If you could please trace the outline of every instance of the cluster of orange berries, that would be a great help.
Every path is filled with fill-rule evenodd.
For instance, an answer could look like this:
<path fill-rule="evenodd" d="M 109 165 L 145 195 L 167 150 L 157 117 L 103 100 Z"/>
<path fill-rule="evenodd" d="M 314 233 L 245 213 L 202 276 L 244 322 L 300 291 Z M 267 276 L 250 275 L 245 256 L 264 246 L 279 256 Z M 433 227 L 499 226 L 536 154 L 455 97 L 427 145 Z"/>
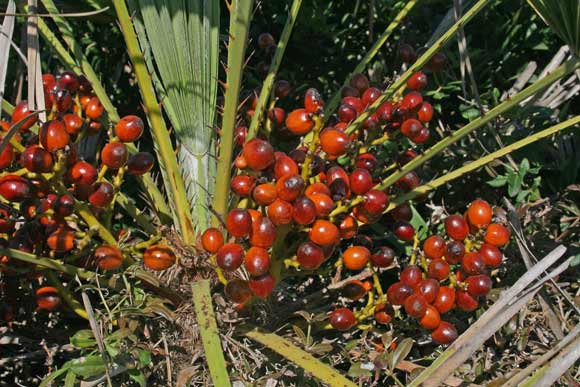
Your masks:
<path fill-rule="evenodd" d="M 125 173 L 140 176 L 150 171 L 154 164 L 154 156 L 146 152 L 130 154 L 127 144 L 139 140 L 144 130 L 144 122 L 137 116 L 131 115 L 123 117 L 109 132 L 109 139 L 97 155 L 98 163 L 93 163 L 83 160 L 78 153 L 79 145 L 83 138 L 103 132 L 109 124 L 104 108 L 93 93 L 89 81 L 68 71 L 57 77 L 49 73 L 42 76 L 48 120 L 39 123 L 38 115 L 31 115 L 26 101 L 22 101 L 15 106 L 9 121 L 1 121 L 2 130 L 6 132 L 16 124 L 21 124 L 18 132 L 0 152 L 0 192 L 3 202 L 0 206 L 0 233 L 5 237 L 0 240 L 3 246 L 40 256 L 49 256 L 65 260 L 71 256 L 82 258 L 104 270 L 115 270 L 122 266 L 125 253 L 117 246 L 109 245 L 91 246 L 91 237 L 94 233 L 78 213 L 79 206 L 86 206 L 98 220 L 112 210 Z M 144 252 L 144 265 L 152 269 L 162 270 L 175 263 L 175 254 L 165 245 L 153 245 Z M 39 300 L 45 299 L 55 300 L 53 289 L 46 289 L 39 292 Z M 0 259 L 5 268 L 11 260 L 8 255 Z M 39 301 L 39 307 L 46 309 L 46 305 L 58 305 L 54 302 L 46 303 Z M 96 155 L 88 155 L 92 160 Z"/>

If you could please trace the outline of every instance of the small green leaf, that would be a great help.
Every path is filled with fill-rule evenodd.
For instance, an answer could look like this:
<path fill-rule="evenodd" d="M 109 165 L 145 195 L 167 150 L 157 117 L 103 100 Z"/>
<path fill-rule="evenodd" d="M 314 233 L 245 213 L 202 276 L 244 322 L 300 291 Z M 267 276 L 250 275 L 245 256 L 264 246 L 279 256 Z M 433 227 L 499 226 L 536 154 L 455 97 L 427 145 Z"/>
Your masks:
<path fill-rule="evenodd" d="M 493 187 L 500 187 L 506 185 L 507 181 L 507 176 L 499 175 L 493 179 L 486 182 L 486 184 L 487 184 Z"/>
<path fill-rule="evenodd" d="M 300 339 L 301 342 L 304 343 L 306 342 L 306 336 L 303 330 L 299 327 L 295 325 L 292 325 L 292 327 L 295 333 Z"/>
<path fill-rule="evenodd" d="M 71 371 L 69 371 L 66 375 L 64 382 L 64 387 L 74 387 L 75 385 L 76 379 L 76 375 Z"/>
<path fill-rule="evenodd" d="M 580 265 L 580 254 L 577 254 L 572 260 L 570 264 L 572 267 Z"/>
<path fill-rule="evenodd" d="M 147 366 L 151 363 L 151 353 L 148 351 L 139 348 L 138 353 L 138 361 L 141 368 L 143 368 Z"/>
<path fill-rule="evenodd" d="M 520 191 L 523 180 L 523 178 L 518 174 L 513 171 L 509 171 L 507 179 L 508 183 L 508 194 L 512 197 L 516 196 Z"/>
<path fill-rule="evenodd" d="M 95 346 L 96 344 L 93 334 L 91 330 L 78 330 L 70 339 L 70 344 L 78 348 L 89 348 Z"/>
<path fill-rule="evenodd" d="M 94 376 L 101 374 L 105 372 L 105 363 L 103 359 L 100 355 L 90 355 L 92 356 L 83 357 L 76 359 L 71 360 L 71 371 L 77 375 L 86 378 Z"/>
<path fill-rule="evenodd" d="M 520 164 L 519 169 L 519 175 L 521 176 L 522 180 L 528 172 L 530 168 L 530 165 L 528 160 L 526 159 L 528 158 L 524 158 Z"/>
<path fill-rule="evenodd" d="M 348 371 L 347 375 L 353 378 L 363 377 L 367 377 L 372 375 L 371 371 L 366 369 L 363 369 L 360 363 L 353 363 Z"/>
<path fill-rule="evenodd" d="M 140 386 L 145 387 L 146 385 L 146 381 L 145 376 L 140 370 L 134 369 L 129 369 L 127 372 L 129 376 L 133 381 L 137 382 Z"/>
<path fill-rule="evenodd" d="M 402 361 L 407 357 L 411 350 L 413 345 L 413 340 L 410 338 L 406 338 L 399 344 L 393 354 L 393 368 L 394 368 Z"/>

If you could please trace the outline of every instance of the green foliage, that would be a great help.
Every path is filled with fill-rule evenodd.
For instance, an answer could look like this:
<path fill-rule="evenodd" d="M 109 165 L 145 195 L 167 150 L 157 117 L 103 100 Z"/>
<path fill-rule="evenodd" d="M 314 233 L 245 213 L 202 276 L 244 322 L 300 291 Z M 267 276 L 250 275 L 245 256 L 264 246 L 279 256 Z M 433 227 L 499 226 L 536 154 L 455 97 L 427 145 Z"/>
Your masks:
<path fill-rule="evenodd" d="M 498 175 L 494 179 L 487 181 L 487 184 L 495 188 L 506 186 L 509 197 L 515 198 L 516 204 L 521 204 L 530 201 L 534 201 L 541 198 L 540 188 L 542 180 L 541 176 L 538 176 L 542 166 L 531 167 L 529 162 L 525 157 L 519 165 L 517 170 L 506 164 L 504 166 L 506 173 L 502 175 Z"/>

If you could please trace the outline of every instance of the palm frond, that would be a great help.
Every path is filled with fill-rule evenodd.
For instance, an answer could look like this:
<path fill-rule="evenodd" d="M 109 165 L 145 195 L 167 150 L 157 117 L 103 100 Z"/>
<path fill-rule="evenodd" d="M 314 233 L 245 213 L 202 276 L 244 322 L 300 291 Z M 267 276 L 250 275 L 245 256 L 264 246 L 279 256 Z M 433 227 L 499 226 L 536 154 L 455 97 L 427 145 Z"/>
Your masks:
<path fill-rule="evenodd" d="M 528 2 L 536 12 L 570 48 L 577 56 L 580 55 L 580 2 L 577 0 L 528 0 Z"/>

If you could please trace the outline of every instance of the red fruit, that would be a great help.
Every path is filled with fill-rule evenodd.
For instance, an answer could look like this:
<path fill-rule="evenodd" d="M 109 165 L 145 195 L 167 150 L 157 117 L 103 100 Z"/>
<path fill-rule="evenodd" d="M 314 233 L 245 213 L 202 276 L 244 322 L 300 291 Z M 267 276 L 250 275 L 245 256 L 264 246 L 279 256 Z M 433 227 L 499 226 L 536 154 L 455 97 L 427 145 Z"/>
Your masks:
<path fill-rule="evenodd" d="M 85 115 L 92 120 L 98 120 L 104 112 L 104 108 L 97 97 L 92 97 L 88 102 L 85 108 L 84 107 Z"/>
<path fill-rule="evenodd" d="M 6 175 L 0 178 L 0 196 L 7 200 L 11 202 L 21 202 L 28 198 L 31 192 L 31 188 L 28 180 L 19 176 L 15 175 Z"/>
<path fill-rule="evenodd" d="M 96 180 L 98 176 L 98 173 L 95 167 L 88 163 L 84 161 L 79 161 L 73 165 L 70 171 L 70 175 L 74 183 L 78 184 L 89 185 L 93 184 Z"/>
<path fill-rule="evenodd" d="M 314 203 L 316 211 L 316 215 L 319 217 L 326 217 L 331 213 L 334 208 L 335 204 L 331 197 L 325 194 L 320 193 L 310 195 L 310 200 Z"/>
<path fill-rule="evenodd" d="M 367 107 L 368 106 L 374 103 L 381 95 L 382 94 L 380 90 L 374 87 L 371 87 L 364 91 L 362 95 L 361 99 L 363 106 Z"/>
<path fill-rule="evenodd" d="M 39 173 L 47 173 L 51 171 L 53 166 L 53 158 L 50 152 L 43 148 L 37 145 L 31 145 L 25 149 L 21 156 L 21 165 L 27 169 L 32 172 Z"/>
<path fill-rule="evenodd" d="M 503 258 L 503 254 L 496 246 L 486 243 L 484 243 L 481 247 L 479 251 L 483 258 L 483 262 L 486 266 L 493 267 L 498 267 L 501 263 Z"/>
<path fill-rule="evenodd" d="M 390 214 L 392 218 L 396 221 L 410 221 L 412 218 L 412 210 L 409 204 L 405 203 L 402 203 L 394 208 L 389 214 Z"/>
<path fill-rule="evenodd" d="M 58 83 L 58 87 L 62 89 L 65 89 L 73 93 L 79 90 L 80 84 L 79 80 L 75 74 L 71 71 L 64 71 L 60 76 Z"/>
<path fill-rule="evenodd" d="M 432 278 L 428 278 L 420 281 L 415 288 L 416 293 L 421 294 L 425 299 L 430 304 L 434 302 L 436 298 L 439 291 L 440 286 L 439 281 Z"/>
<path fill-rule="evenodd" d="M 434 113 L 434 112 L 433 108 L 431 104 L 427 102 L 423 102 L 417 113 L 418 119 L 423 123 L 427 123 L 431 121 L 433 117 Z"/>
<path fill-rule="evenodd" d="M 112 201 L 114 197 L 114 187 L 110 183 L 106 182 L 95 183 L 92 187 L 92 193 L 90 194 L 88 199 L 91 205 L 95 207 L 102 208 L 107 207 Z"/>
<path fill-rule="evenodd" d="M 349 176 L 346 172 L 342 167 L 335 166 L 330 168 L 326 171 L 326 175 L 328 186 L 331 192 L 331 197 L 336 198 L 336 197 L 347 198 L 350 196 L 350 181 Z"/>
<path fill-rule="evenodd" d="M 489 225 L 486 231 L 484 239 L 486 243 L 499 247 L 501 247 L 508 243 L 510 237 L 510 233 L 509 229 L 504 226 L 500 224 L 495 223 Z"/>
<path fill-rule="evenodd" d="M 268 112 L 268 116 L 269 120 L 273 123 L 274 127 L 279 127 L 283 126 L 285 119 L 285 112 L 282 108 L 276 107 L 275 107 Z"/>
<path fill-rule="evenodd" d="M 378 161 L 376 157 L 372 154 L 370 153 L 363 153 L 357 157 L 356 164 L 356 168 L 361 168 L 366 169 L 369 171 L 374 171 L 378 166 Z"/>
<path fill-rule="evenodd" d="M 433 55 L 433 56 L 429 61 L 425 68 L 427 68 L 433 72 L 437 72 L 441 70 L 446 63 L 447 59 L 445 55 L 441 53 L 437 53 Z"/>
<path fill-rule="evenodd" d="M 420 93 L 416 92 L 417 91 L 414 91 L 410 92 L 404 96 L 401 102 L 401 107 L 408 110 L 412 110 L 414 111 L 419 109 L 423 103 L 423 99 Z"/>
<path fill-rule="evenodd" d="M 339 226 L 340 237 L 345 240 L 353 238 L 356 234 L 358 229 L 358 224 L 355 218 L 350 215 L 346 215 L 342 220 Z"/>
<path fill-rule="evenodd" d="M 400 281 L 405 284 L 410 286 L 410 287 L 414 288 L 420 283 L 423 278 L 423 272 L 418 266 L 414 265 L 406 266 L 402 271 L 400 275 Z"/>
<path fill-rule="evenodd" d="M 379 119 L 380 123 L 386 123 L 392 120 L 394 107 L 392 103 L 390 102 L 385 102 L 377 109 L 376 114 Z"/>
<path fill-rule="evenodd" d="M 100 246 L 95 250 L 94 255 L 95 262 L 100 269 L 105 270 L 114 270 L 118 269 L 121 265 L 123 261 L 123 256 L 121 250 L 114 246 L 104 245 L 105 246 Z"/>
<path fill-rule="evenodd" d="M 304 107 L 307 112 L 312 113 L 317 113 L 323 110 L 325 104 L 320 94 L 317 90 L 313 88 L 309 88 L 306 92 L 304 98 Z"/>
<path fill-rule="evenodd" d="M 423 296 L 418 294 L 413 294 L 405 299 L 404 306 L 406 313 L 410 316 L 418 319 L 422 318 L 425 314 L 428 306 L 427 302 Z"/>
<path fill-rule="evenodd" d="M 256 180 L 254 177 L 247 175 L 239 175 L 233 177 L 230 182 L 230 187 L 233 192 L 237 195 L 243 197 L 249 197 L 254 187 Z"/>
<path fill-rule="evenodd" d="M 427 142 L 427 141 L 430 137 L 430 132 L 428 128 L 424 127 L 422 127 L 419 133 L 415 136 L 411 138 L 410 138 L 413 143 L 417 144 L 421 144 Z"/>
<path fill-rule="evenodd" d="M 273 291 L 275 287 L 275 281 L 274 277 L 270 274 L 266 274 L 259 277 L 252 277 L 249 281 L 249 286 L 252 292 L 258 297 L 265 298 L 269 296 Z"/>
<path fill-rule="evenodd" d="M 320 182 L 316 182 L 308 186 L 305 191 L 305 196 L 311 198 L 312 195 L 317 194 L 324 194 L 328 196 L 332 195 L 330 190 L 326 184 Z"/>
<path fill-rule="evenodd" d="M 423 245 L 423 250 L 426 256 L 431 259 L 438 259 L 442 257 L 445 253 L 446 245 L 444 239 L 437 235 L 433 235 L 426 239 Z"/>
<path fill-rule="evenodd" d="M 399 239 L 403 241 L 409 241 L 413 239 L 415 234 L 415 231 L 413 227 L 410 223 L 401 221 L 399 221 L 395 223 L 394 233 L 397 237 Z"/>
<path fill-rule="evenodd" d="M 298 167 L 295 161 L 290 157 L 286 155 L 281 152 L 276 152 L 275 158 L 274 171 L 275 178 L 278 180 L 287 175 L 298 175 L 299 171 Z"/>
<path fill-rule="evenodd" d="M 355 326 L 357 322 L 356 318 L 354 314 L 350 309 L 346 308 L 338 308 L 332 312 L 330 316 L 330 324 L 336 329 L 340 331 L 345 331 L 350 329 Z"/>
<path fill-rule="evenodd" d="M 456 305 L 459 309 L 467 312 L 471 312 L 477 309 L 478 305 L 478 301 L 469 293 L 463 290 L 456 290 Z"/>
<path fill-rule="evenodd" d="M 312 223 L 316 218 L 317 213 L 315 204 L 312 200 L 303 196 L 296 199 L 293 206 L 293 218 L 296 223 L 302 225 L 307 225 Z"/>
<path fill-rule="evenodd" d="M 448 236 L 457 241 L 462 241 L 468 236 L 469 232 L 469 227 L 467 223 L 464 218 L 459 215 L 450 215 L 445 220 L 445 229 Z"/>
<path fill-rule="evenodd" d="M 320 138 L 320 143 L 323 151 L 331 156 L 337 157 L 343 155 L 347 152 L 350 142 L 349 136 L 345 133 L 339 130 L 331 128 L 327 128 L 322 131 Z"/>
<path fill-rule="evenodd" d="M 348 104 L 347 104 L 342 103 L 339 107 L 337 111 L 337 113 L 338 117 L 341 122 L 348 123 L 352 121 L 357 118 L 358 114 L 355 108 Z"/>
<path fill-rule="evenodd" d="M 396 282 L 391 284 L 387 290 L 387 294 L 388 300 L 392 305 L 403 305 L 405 301 L 408 297 L 414 293 L 413 289 L 408 285 L 401 282 Z"/>
<path fill-rule="evenodd" d="M 472 202 L 469 207 L 466 214 L 468 223 L 475 227 L 480 228 L 484 227 L 490 224 L 492 217 L 492 209 L 488 202 L 484 200 L 478 199 Z"/>
<path fill-rule="evenodd" d="M 345 85 L 341 90 L 341 97 L 350 96 L 360 97 L 360 92 L 355 88 L 349 85 Z"/>
<path fill-rule="evenodd" d="M 437 280 L 442 281 L 448 278 L 450 272 L 450 268 L 448 263 L 442 259 L 435 259 L 430 262 L 428 269 L 428 276 Z"/>
<path fill-rule="evenodd" d="M 250 244 L 257 247 L 268 248 L 272 246 L 276 236 L 276 227 L 270 218 L 262 216 L 252 221 L 252 228 L 250 234 Z"/>
<path fill-rule="evenodd" d="M 371 255 L 370 259 L 373 264 L 378 267 L 382 268 L 391 266 L 393 263 L 395 258 L 395 254 L 394 250 L 386 246 L 382 246 Z"/>
<path fill-rule="evenodd" d="M 411 138 L 415 137 L 420 134 L 421 130 L 423 126 L 420 121 L 419 121 L 415 119 L 411 118 L 404 121 L 401 126 L 401 134 L 407 138 Z"/>
<path fill-rule="evenodd" d="M 147 248 L 143 255 L 143 260 L 144 266 L 152 270 L 158 271 L 165 270 L 172 266 L 176 261 L 176 257 L 172 249 L 167 246 L 161 244 L 157 244 Z"/>
<path fill-rule="evenodd" d="M 243 146 L 246 140 L 248 129 L 246 126 L 239 126 L 235 128 L 234 142 L 235 140 L 236 145 L 241 146 Z"/>
<path fill-rule="evenodd" d="M 456 264 L 461 262 L 464 256 L 465 252 L 465 245 L 461 242 L 456 241 L 452 241 L 446 244 L 444 256 L 447 262 L 451 264 Z"/>
<path fill-rule="evenodd" d="M 333 245 L 339 241 L 339 231 L 336 225 L 326 220 L 319 219 L 315 221 L 309 233 L 310 240 L 317 244 L 321 246 Z"/>
<path fill-rule="evenodd" d="M 365 296 L 368 292 L 366 285 L 362 282 L 358 280 L 349 281 L 349 282 L 341 288 L 341 295 L 347 298 L 352 301 L 358 300 Z"/>
<path fill-rule="evenodd" d="M 58 253 L 62 253 L 67 252 L 73 249 L 75 245 L 74 233 L 70 230 L 62 228 L 56 231 L 50 235 L 47 239 L 47 246 L 53 251 Z"/>
<path fill-rule="evenodd" d="M 281 199 L 290 202 L 294 201 L 297 198 L 302 194 L 305 188 L 305 183 L 303 178 L 299 175 L 286 175 L 277 181 L 276 186 L 277 196 Z"/>
<path fill-rule="evenodd" d="M 234 243 L 227 243 L 222 246 L 216 253 L 216 262 L 218 266 L 222 269 L 226 271 L 233 271 L 239 268 L 242 264 L 244 260 L 244 251 L 241 245 Z"/>
<path fill-rule="evenodd" d="M 207 252 L 211 253 L 215 253 L 223 246 L 224 242 L 224 238 L 222 233 L 219 229 L 215 228 L 209 228 L 205 230 L 201 237 L 202 246 Z"/>
<path fill-rule="evenodd" d="M 424 316 L 420 319 L 419 324 L 424 328 L 430 330 L 434 330 L 439 326 L 441 322 L 440 315 L 437 309 L 433 305 L 428 305 L 425 312 Z"/>
<path fill-rule="evenodd" d="M 39 138 L 40 142 L 45 149 L 51 152 L 62 149 L 69 144 L 69 135 L 66 130 L 65 126 L 63 122 L 59 120 L 52 120 L 54 121 L 49 121 L 42 125 L 39 131 Z"/>
<path fill-rule="evenodd" d="M 297 250 L 297 261 L 303 269 L 312 270 L 318 269 L 323 262 L 324 262 L 326 257 L 322 248 L 310 241 L 306 241 L 299 246 Z"/>
<path fill-rule="evenodd" d="M 419 71 L 419 72 L 414 73 L 407 81 L 407 87 L 411 90 L 420 90 L 426 86 L 427 86 L 428 82 L 428 78 L 427 77 L 424 73 Z"/>
<path fill-rule="evenodd" d="M 478 252 L 471 252 L 464 255 L 462 262 L 462 268 L 465 273 L 469 275 L 474 275 L 483 273 L 485 270 L 485 265 L 483 260 L 483 256 Z"/>
<path fill-rule="evenodd" d="M 360 195 L 367 193 L 373 186 L 373 181 L 372 177 L 370 173 L 367 169 L 359 168 L 355 168 L 350 176 L 350 186 L 353 193 Z"/>
<path fill-rule="evenodd" d="M 39 288 L 36 292 L 36 301 L 38 309 L 43 310 L 51 311 L 56 309 L 60 304 L 61 300 L 58 294 L 58 290 L 53 287 L 46 286 L 46 287 Z"/>
<path fill-rule="evenodd" d="M 454 325 L 445 321 L 441 321 L 438 327 L 433 331 L 431 335 L 434 342 L 441 345 L 451 344 L 458 336 L 458 332 Z"/>
<path fill-rule="evenodd" d="M 123 142 L 132 142 L 137 141 L 141 137 L 144 130 L 144 124 L 141 118 L 137 116 L 133 115 L 128 115 L 121 118 L 115 127 L 115 133 L 119 140 Z"/>
<path fill-rule="evenodd" d="M 371 255 L 369 250 L 365 247 L 361 246 L 352 246 L 345 250 L 343 254 L 343 263 L 344 267 L 350 270 L 361 270 L 365 267 L 369 260 Z"/>
<path fill-rule="evenodd" d="M 56 82 L 56 78 L 53 74 L 47 73 L 42 75 L 43 88 L 45 93 L 48 93 L 57 87 Z"/>
<path fill-rule="evenodd" d="M 369 88 L 370 87 L 370 83 L 368 79 L 364 74 L 360 73 L 357 73 L 353 74 L 350 80 L 350 85 L 358 90 L 360 94 L 363 94 L 365 90 Z"/>
<path fill-rule="evenodd" d="M 455 290 L 447 286 L 441 286 L 438 292 L 435 300 L 433 304 L 436 307 L 440 314 L 446 313 L 452 309 L 455 304 Z"/>
<path fill-rule="evenodd" d="M 252 296 L 252 292 L 247 281 L 236 278 L 229 281 L 224 288 L 224 292 L 227 298 L 232 301 L 238 303 L 244 303 L 249 300 Z"/>
<path fill-rule="evenodd" d="M 71 135 L 77 135 L 81 130 L 83 126 L 83 121 L 81 117 L 80 117 L 76 114 L 65 114 L 62 118 L 62 119 L 64 123 L 66 132 Z"/>
<path fill-rule="evenodd" d="M 153 168 L 155 160 L 152 154 L 148 152 L 139 152 L 130 156 L 127 162 L 127 172 L 131 174 L 136 176 L 140 176 L 148 172 Z"/>
<path fill-rule="evenodd" d="M 15 124 L 27 117 L 31 113 L 28 108 L 28 103 L 26 100 L 22 100 L 22 101 L 15 105 L 11 118 L 13 124 Z M 18 130 L 22 132 L 27 131 L 37 122 L 37 116 L 33 116 L 35 117 L 28 118 Z"/>
<path fill-rule="evenodd" d="M 314 122 L 312 119 L 312 113 L 305 109 L 296 109 L 288 114 L 286 118 L 286 126 L 290 132 L 296 135 L 303 135 L 311 131 L 314 126 Z"/>
<path fill-rule="evenodd" d="M 292 222 L 293 216 L 293 208 L 292 204 L 288 202 L 281 199 L 277 199 L 267 207 L 267 215 L 275 225 L 281 225 L 288 224 Z"/>
<path fill-rule="evenodd" d="M 380 323 L 383 324 L 387 324 L 391 322 L 393 317 L 394 312 L 390 306 L 386 304 L 382 303 L 377 305 L 376 304 L 374 315 L 375 320 Z"/>
<path fill-rule="evenodd" d="M 405 165 L 418 156 L 418 155 L 415 151 L 408 149 L 401 155 L 397 161 L 397 162 L 400 166 L 404 166 Z"/>
<path fill-rule="evenodd" d="M 259 171 L 263 170 L 267 168 L 274 163 L 275 159 L 274 152 L 272 145 L 266 141 L 259 139 L 255 138 L 245 143 L 243 150 L 243 154 L 248 166 L 253 169 Z"/>
<path fill-rule="evenodd" d="M 110 142 L 104 146 L 101 152 L 101 162 L 108 167 L 115 170 L 119 169 L 126 165 L 128 160 L 129 154 L 128 150 L 125 144 L 121 142 Z"/>
<path fill-rule="evenodd" d="M 55 213 L 62 217 L 69 216 L 74 212 L 74 206 L 75 202 L 73 196 L 69 194 L 60 195 L 53 205 Z"/>
<path fill-rule="evenodd" d="M 270 257 L 268 251 L 263 248 L 259 247 L 252 247 L 247 250 L 244 260 L 244 266 L 249 274 L 255 277 L 263 275 L 269 272 L 270 264 Z"/>
<path fill-rule="evenodd" d="M 488 294 L 492 286 L 492 282 L 489 276 L 485 275 L 475 275 L 468 277 L 465 281 L 467 291 L 474 297 L 485 296 Z"/>
<path fill-rule="evenodd" d="M 241 209 L 232 209 L 229 213 L 226 219 L 226 227 L 229 233 L 233 236 L 239 238 L 247 236 L 250 232 L 252 228 L 252 220 L 250 215 L 247 210 Z"/>
<path fill-rule="evenodd" d="M 416 172 L 415 171 L 411 171 L 407 173 L 402 177 L 396 183 L 399 188 L 405 192 L 409 192 L 411 191 L 420 185 L 420 179 Z"/>
<path fill-rule="evenodd" d="M 362 207 L 365 211 L 372 215 L 378 215 L 383 213 L 386 209 L 388 205 L 389 201 L 387 194 L 384 192 L 376 189 L 372 189 L 365 193 L 364 200 Z"/>
<path fill-rule="evenodd" d="M 357 114 L 361 114 L 364 110 L 364 107 L 362 102 L 360 98 L 356 97 L 346 96 L 348 97 L 344 97 L 341 101 L 342 104 L 350 105 L 352 107 L 356 110 Z"/>
<path fill-rule="evenodd" d="M 276 185 L 272 183 L 265 183 L 258 185 L 253 189 L 252 194 L 253 199 L 255 200 L 257 204 L 266 206 L 272 203 L 277 197 Z"/>

